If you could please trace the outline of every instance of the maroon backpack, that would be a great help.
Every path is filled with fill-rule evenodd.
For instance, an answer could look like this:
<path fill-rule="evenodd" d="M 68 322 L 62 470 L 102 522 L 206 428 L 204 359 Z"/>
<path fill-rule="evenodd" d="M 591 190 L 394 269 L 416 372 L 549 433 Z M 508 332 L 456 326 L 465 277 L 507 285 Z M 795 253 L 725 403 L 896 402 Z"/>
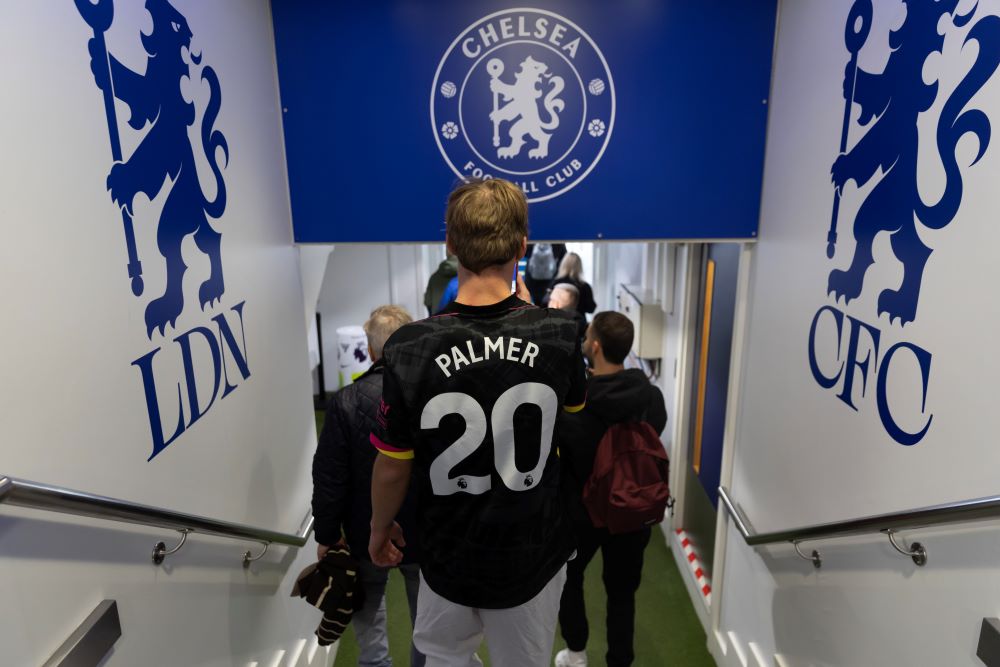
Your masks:
<path fill-rule="evenodd" d="M 592 474 L 586 482 L 583 492 L 583 502 L 595 527 L 606 528 L 613 534 L 631 532 L 662 521 L 670 498 L 668 483 L 669 461 L 661 441 L 654 429 L 646 421 L 614 423 L 606 430 L 597 447 Z"/>

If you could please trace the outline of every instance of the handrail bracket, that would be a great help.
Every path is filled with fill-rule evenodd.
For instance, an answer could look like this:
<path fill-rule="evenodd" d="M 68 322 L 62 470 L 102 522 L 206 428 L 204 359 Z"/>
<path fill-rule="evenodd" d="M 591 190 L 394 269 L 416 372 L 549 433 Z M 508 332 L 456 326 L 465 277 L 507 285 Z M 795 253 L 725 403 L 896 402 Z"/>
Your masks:
<path fill-rule="evenodd" d="M 813 550 L 810 556 L 799 545 L 804 542 L 866 534 L 885 534 L 896 552 L 911 559 L 919 567 L 926 566 L 928 559 L 927 548 L 919 542 L 906 543 L 899 535 L 900 531 L 923 529 L 960 522 L 985 521 L 1000 521 L 1000 495 L 989 496 L 881 514 L 787 529 L 758 532 L 754 529 L 742 507 L 733 498 L 725 486 L 719 486 L 718 490 L 719 506 L 725 509 L 733 526 L 741 535 L 745 544 L 754 547 L 771 544 L 791 544 L 799 557 L 812 562 L 816 568 L 821 568 L 823 558 L 819 551 Z"/>
<path fill-rule="evenodd" d="M 910 557 L 917 566 L 924 566 L 927 562 L 927 552 L 925 547 L 919 542 L 913 542 L 909 549 L 902 548 L 897 542 L 895 538 L 895 532 L 891 529 L 884 531 L 887 535 L 893 548 L 902 555 Z"/>
<path fill-rule="evenodd" d="M 186 543 L 190 533 L 250 541 L 265 545 L 258 555 L 248 552 L 242 557 L 245 565 L 262 558 L 271 543 L 299 548 L 307 544 L 313 532 L 315 519 L 309 511 L 296 534 L 292 534 L 175 511 L 128 501 L 15 478 L 0 474 L 0 506 L 9 505 L 100 519 L 151 526 L 166 530 L 176 530 L 180 535 L 179 543 L 168 549 L 164 541 L 156 542 L 150 558 L 157 565 L 162 564 L 167 556 L 177 553 Z"/>
<path fill-rule="evenodd" d="M 804 554 L 800 549 L 800 543 L 793 540 L 792 544 L 798 556 L 805 560 L 812 562 L 812 563 L 817 570 L 822 567 L 822 557 L 820 552 L 814 549 L 811 553 L 811 555 Z"/>
<path fill-rule="evenodd" d="M 157 542 L 152 552 L 152 560 L 154 564 L 158 565 L 162 564 L 166 557 L 179 551 L 185 544 L 190 531 L 186 529 L 178 531 L 181 535 L 181 540 L 177 545 L 169 550 L 166 549 L 166 545 L 163 541 Z"/>
<path fill-rule="evenodd" d="M 260 553 L 254 556 L 250 550 L 245 551 L 243 555 L 243 567 L 248 568 L 251 563 L 261 559 L 267 552 L 270 545 L 270 542 L 265 542 Z"/>

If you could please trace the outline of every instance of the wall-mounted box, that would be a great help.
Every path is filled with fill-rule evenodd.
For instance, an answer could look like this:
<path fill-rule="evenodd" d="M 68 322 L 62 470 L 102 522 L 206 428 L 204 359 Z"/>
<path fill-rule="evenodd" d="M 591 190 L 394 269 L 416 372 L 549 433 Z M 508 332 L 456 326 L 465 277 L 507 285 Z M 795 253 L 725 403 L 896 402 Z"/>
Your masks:
<path fill-rule="evenodd" d="M 664 322 L 664 314 L 660 303 L 654 300 L 652 293 L 637 286 L 621 284 L 617 293 L 618 311 L 625 315 L 632 321 L 635 334 L 632 350 L 640 359 L 658 359 L 662 357 Z"/>

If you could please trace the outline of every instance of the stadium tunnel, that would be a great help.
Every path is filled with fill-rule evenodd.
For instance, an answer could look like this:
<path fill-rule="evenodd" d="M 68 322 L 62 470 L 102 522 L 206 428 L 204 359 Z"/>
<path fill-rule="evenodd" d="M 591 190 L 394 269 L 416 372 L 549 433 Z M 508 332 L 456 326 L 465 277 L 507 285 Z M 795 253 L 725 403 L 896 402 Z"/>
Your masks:
<path fill-rule="evenodd" d="M 4 245 L 3 464 L 0 470 L 0 588 L 8 593 L 0 633 L 3 665 L 349 665 L 358 661 L 352 631 L 329 647 L 312 634 L 323 613 L 289 595 L 299 573 L 314 561 L 311 466 L 327 400 L 370 366 L 362 325 L 374 307 L 391 302 L 422 318 L 440 306 L 426 300 L 429 282 L 444 260 L 446 196 L 462 180 L 504 178 L 528 197 L 531 252 L 576 253 L 597 308 L 628 316 L 637 334 L 625 366 L 640 369 L 663 394 L 669 421 L 659 437 L 669 457 L 673 505 L 652 533 L 637 599 L 634 664 L 747 666 L 1000 665 L 995 556 L 1000 543 L 993 399 L 1000 361 L 994 351 L 991 253 L 1000 158 L 990 134 L 1000 112 L 1000 17 L 994 4 L 973 0 L 763 0 L 756 2 L 546 0 L 526 9 L 491 0 L 383 0 L 351 5 L 311 1 L 79 0 L 59 6 L 6 2 L 0 9 L 6 115 L 0 129 L 5 171 L 0 197 L 10 241 Z M 410 621 L 401 578 L 391 576 L 387 600 L 392 664 L 409 665 Z M 591 664 L 600 664 L 606 642 L 600 566 L 592 563 L 586 582 Z M 528 259 L 519 267 L 543 293 L 559 268 Z"/>

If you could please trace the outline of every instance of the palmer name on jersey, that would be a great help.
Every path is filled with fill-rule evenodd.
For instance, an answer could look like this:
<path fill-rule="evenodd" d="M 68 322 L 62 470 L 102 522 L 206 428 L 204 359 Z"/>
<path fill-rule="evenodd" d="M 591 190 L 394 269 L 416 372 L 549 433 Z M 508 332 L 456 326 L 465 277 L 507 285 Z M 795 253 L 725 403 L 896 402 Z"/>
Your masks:
<path fill-rule="evenodd" d="M 466 340 L 464 346 L 461 344 L 452 346 L 449 352 L 436 356 L 435 362 L 446 377 L 451 377 L 453 371 L 458 372 L 462 367 L 472 365 L 492 358 L 526 364 L 532 369 L 540 348 L 534 343 L 515 337 L 496 336 L 496 338 L 486 337 L 480 337 Z"/>

